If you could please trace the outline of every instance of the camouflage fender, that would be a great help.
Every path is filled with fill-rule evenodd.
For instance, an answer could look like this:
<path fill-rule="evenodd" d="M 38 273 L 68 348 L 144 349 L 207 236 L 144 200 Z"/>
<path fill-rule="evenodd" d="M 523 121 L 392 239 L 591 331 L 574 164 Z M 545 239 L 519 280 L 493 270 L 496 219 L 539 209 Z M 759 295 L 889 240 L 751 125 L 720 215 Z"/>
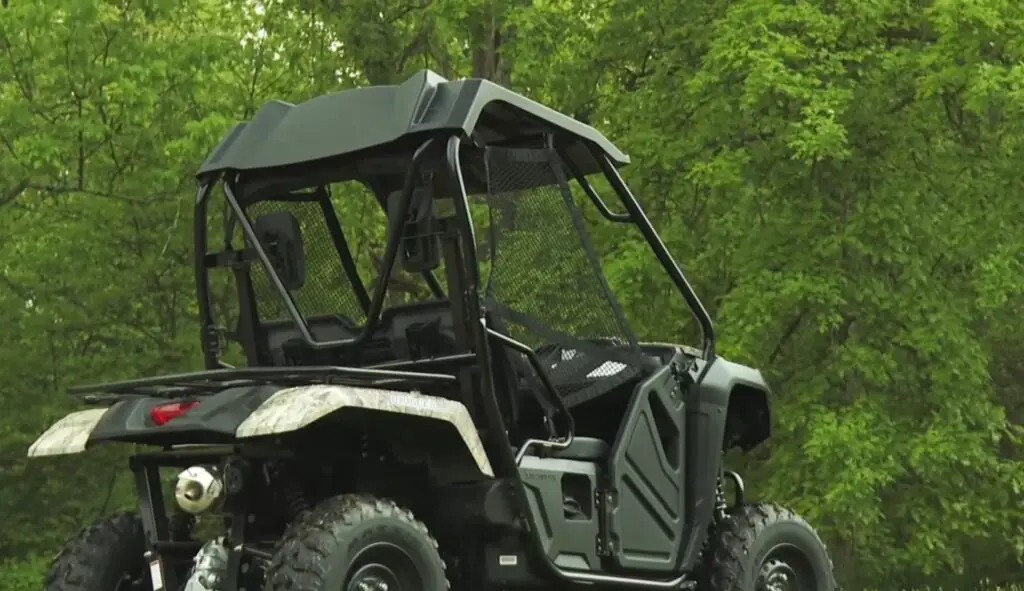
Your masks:
<path fill-rule="evenodd" d="M 282 389 L 275 393 L 261 405 L 239 425 L 235 436 L 240 439 L 292 432 L 307 426 L 317 420 L 344 408 L 355 408 L 416 416 L 447 422 L 455 428 L 462 439 L 481 473 L 493 478 L 493 471 L 469 412 L 462 403 L 446 399 L 417 393 L 338 385 L 312 385 Z"/>
<path fill-rule="evenodd" d="M 40 457 L 80 453 L 86 449 L 90 436 L 109 409 L 105 408 L 98 408 L 79 411 L 71 413 L 54 424 L 37 439 L 30 447 L 28 451 L 28 457 Z"/>

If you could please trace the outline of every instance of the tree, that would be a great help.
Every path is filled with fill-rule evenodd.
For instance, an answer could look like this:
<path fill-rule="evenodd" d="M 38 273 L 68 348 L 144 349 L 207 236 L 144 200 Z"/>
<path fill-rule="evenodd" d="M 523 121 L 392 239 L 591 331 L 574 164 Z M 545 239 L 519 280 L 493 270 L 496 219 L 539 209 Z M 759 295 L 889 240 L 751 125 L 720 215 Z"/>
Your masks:
<path fill-rule="evenodd" d="M 652 202 L 651 209 L 663 209 L 662 228 L 718 301 L 723 353 L 767 367 L 780 391 L 774 456 L 759 473 L 768 478 L 760 491 L 793 502 L 831 535 L 841 569 L 894 584 L 924 574 L 960 569 L 974 539 L 1011 539 L 1020 528 L 1019 496 L 995 491 L 1019 490 L 1019 465 L 999 452 L 1009 427 L 1004 406 L 993 396 L 987 336 L 979 319 L 1007 315 L 1020 292 L 1021 239 L 1012 226 L 1023 219 L 1015 168 L 1020 136 L 1014 87 L 1019 72 L 1015 39 L 1021 25 L 1019 8 L 984 2 L 967 11 L 946 2 L 912 10 L 899 3 L 833 5 L 815 2 L 792 5 L 746 0 L 696 10 L 636 11 L 634 21 L 613 26 L 641 30 L 654 19 L 665 32 L 646 63 L 642 85 L 620 99 L 631 113 L 628 139 L 641 164 L 634 177 L 647 194 L 670 196 L 674 203 Z"/>

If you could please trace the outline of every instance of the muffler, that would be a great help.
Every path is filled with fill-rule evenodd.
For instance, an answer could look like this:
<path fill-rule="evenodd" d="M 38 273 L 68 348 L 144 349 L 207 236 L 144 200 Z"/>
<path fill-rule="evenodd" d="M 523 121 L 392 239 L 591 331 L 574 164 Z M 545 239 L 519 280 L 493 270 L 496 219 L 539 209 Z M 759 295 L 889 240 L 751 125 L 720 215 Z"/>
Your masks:
<path fill-rule="evenodd" d="M 187 513 L 195 515 L 217 510 L 222 506 L 226 493 L 224 482 L 220 468 L 210 466 L 192 466 L 181 472 L 177 477 L 174 493 L 175 501 L 180 508 Z"/>

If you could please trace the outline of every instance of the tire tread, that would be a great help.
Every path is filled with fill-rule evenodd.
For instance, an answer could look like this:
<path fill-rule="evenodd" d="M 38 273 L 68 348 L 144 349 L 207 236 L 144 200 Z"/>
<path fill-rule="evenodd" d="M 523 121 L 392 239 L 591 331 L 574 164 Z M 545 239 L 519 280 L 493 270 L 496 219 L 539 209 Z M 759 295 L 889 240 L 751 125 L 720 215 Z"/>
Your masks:
<path fill-rule="evenodd" d="M 827 553 L 827 549 L 815 530 L 801 517 L 792 510 L 770 503 L 744 505 L 728 515 L 726 519 L 720 523 L 709 550 L 710 554 L 706 569 L 707 589 L 717 591 L 746 591 L 741 588 L 742 582 L 749 576 L 745 569 L 750 566 L 745 558 L 749 553 L 755 541 L 765 529 L 775 523 L 787 522 L 800 524 L 813 534 L 815 540 Z M 832 571 L 832 562 L 829 558 L 829 570 Z"/>
<path fill-rule="evenodd" d="M 141 520 L 137 514 L 129 512 L 120 512 L 84 528 L 69 540 L 52 561 L 45 576 L 43 587 L 45 591 L 99 591 L 105 580 L 117 575 L 114 571 L 130 572 L 142 566 L 144 561 L 141 551 L 144 545 L 144 537 Z M 140 551 L 137 556 L 125 555 L 123 550 L 137 547 Z"/>
<path fill-rule="evenodd" d="M 415 529 L 439 552 L 439 544 L 422 521 L 416 519 L 412 512 L 390 500 L 363 494 L 345 494 L 325 500 L 298 518 L 287 528 L 267 569 L 267 584 L 264 591 L 311 591 L 325 589 L 330 554 L 335 548 L 340 532 L 372 519 L 393 519 L 401 521 Z M 445 568 L 444 561 L 439 560 L 441 567 Z M 451 588 L 446 576 L 446 588 Z"/>

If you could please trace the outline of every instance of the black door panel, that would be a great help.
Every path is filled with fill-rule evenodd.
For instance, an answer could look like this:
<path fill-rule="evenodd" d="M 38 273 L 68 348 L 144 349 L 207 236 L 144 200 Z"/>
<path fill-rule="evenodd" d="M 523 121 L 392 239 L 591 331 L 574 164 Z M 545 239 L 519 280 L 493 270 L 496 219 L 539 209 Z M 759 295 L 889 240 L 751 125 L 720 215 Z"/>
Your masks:
<path fill-rule="evenodd" d="M 608 537 L 613 561 L 618 568 L 662 572 L 670 572 L 678 569 L 685 525 L 684 494 L 685 467 L 684 406 L 682 392 L 671 366 L 665 366 L 637 387 L 628 407 L 613 448 L 609 466 L 610 498 L 606 497 Z"/>

